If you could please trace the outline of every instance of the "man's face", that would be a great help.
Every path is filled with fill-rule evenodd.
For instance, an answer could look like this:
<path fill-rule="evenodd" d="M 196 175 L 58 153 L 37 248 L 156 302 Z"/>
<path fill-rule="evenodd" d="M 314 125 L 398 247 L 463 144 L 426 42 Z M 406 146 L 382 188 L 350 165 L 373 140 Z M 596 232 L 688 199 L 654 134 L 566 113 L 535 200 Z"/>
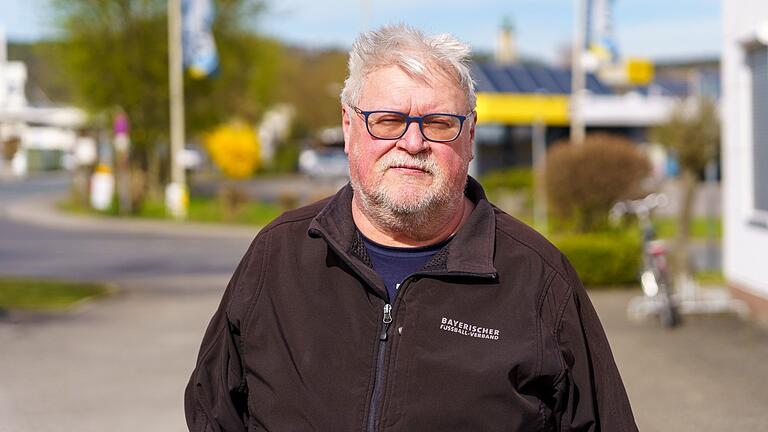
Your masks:
<path fill-rule="evenodd" d="M 404 136 L 396 140 L 382 140 L 372 137 L 368 132 L 363 118 L 348 107 L 343 105 L 343 126 L 345 141 L 345 150 L 349 156 L 351 179 L 357 193 L 362 194 L 364 200 L 375 205 L 390 214 L 411 214 L 421 212 L 454 200 L 463 193 L 469 163 L 472 158 L 472 141 L 474 137 L 475 116 L 468 117 L 458 138 L 448 143 L 431 142 L 424 139 L 417 123 L 411 123 Z M 443 113 L 464 115 L 468 113 L 466 94 L 453 80 L 440 73 L 434 74 L 428 82 L 410 77 L 398 67 L 393 66 L 375 70 L 369 74 L 363 86 L 358 107 L 364 111 L 385 110 L 402 112 L 410 116 L 421 116 L 433 113 Z"/>

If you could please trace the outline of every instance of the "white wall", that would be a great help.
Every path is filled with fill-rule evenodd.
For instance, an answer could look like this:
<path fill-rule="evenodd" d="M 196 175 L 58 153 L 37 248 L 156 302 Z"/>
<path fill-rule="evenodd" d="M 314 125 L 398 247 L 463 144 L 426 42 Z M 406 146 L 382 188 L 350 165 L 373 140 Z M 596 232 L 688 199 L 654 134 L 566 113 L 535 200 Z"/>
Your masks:
<path fill-rule="evenodd" d="M 27 101 L 24 93 L 27 76 L 26 64 L 19 62 L 8 62 L 6 63 L 0 62 L 0 108 L 7 109 L 17 109 L 27 106 Z"/>
<path fill-rule="evenodd" d="M 749 70 L 745 63 L 745 46 L 761 38 L 762 28 L 768 29 L 768 0 L 723 0 L 723 38 L 722 79 L 723 99 L 722 103 L 723 127 L 724 251 L 724 271 L 728 282 L 768 299 L 768 217 L 755 212 L 753 205 L 753 154 L 751 100 Z"/>
<path fill-rule="evenodd" d="M 638 93 L 629 93 L 624 95 L 586 95 L 581 98 L 580 109 L 585 122 L 589 126 L 637 126 L 641 127 L 656 126 L 668 122 L 678 100 L 672 97 L 656 95 L 643 96 Z"/>

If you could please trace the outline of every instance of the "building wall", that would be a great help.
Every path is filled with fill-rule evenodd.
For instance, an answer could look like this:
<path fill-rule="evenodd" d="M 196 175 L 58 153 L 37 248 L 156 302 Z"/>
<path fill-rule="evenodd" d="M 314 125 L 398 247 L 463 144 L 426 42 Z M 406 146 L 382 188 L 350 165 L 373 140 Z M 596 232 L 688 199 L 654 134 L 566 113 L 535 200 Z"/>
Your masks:
<path fill-rule="evenodd" d="M 4 62 L 0 59 L 0 110 L 7 109 L 13 109 L 27 106 L 27 101 L 24 92 L 27 76 L 26 64 L 19 62 Z"/>
<path fill-rule="evenodd" d="M 723 57 L 722 61 L 723 93 L 722 117 L 723 121 L 724 254 L 724 270 L 726 278 L 735 296 L 748 301 L 759 319 L 768 321 L 768 213 L 755 208 L 755 188 L 760 186 L 755 184 L 755 150 L 751 70 L 747 62 L 747 53 L 755 47 L 764 47 L 768 40 L 760 41 L 768 36 L 768 2 L 761 0 L 723 0 Z M 768 146 L 768 140 L 757 144 Z M 761 189 L 768 194 L 768 186 Z M 762 164 L 768 168 L 768 159 Z M 763 120 L 768 123 L 768 117 Z"/>

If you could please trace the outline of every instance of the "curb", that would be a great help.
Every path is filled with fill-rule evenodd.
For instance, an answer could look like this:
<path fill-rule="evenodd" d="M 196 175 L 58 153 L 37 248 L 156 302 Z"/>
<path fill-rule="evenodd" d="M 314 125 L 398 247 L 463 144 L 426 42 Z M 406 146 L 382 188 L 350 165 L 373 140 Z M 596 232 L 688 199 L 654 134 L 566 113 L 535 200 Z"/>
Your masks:
<path fill-rule="evenodd" d="M 147 234 L 171 237 L 253 239 L 262 227 L 252 226 L 236 226 L 213 223 L 185 222 L 154 220 L 146 220 L 118 217 L 104 217 L 88 215 L 74 215 L 63 212 L 57 208 L 55 203 L 59 200 L 65 198 L 60 194 L 49 194 L 13 203 L 4 209 L 0 208 L 0 217 L 4 217 L 15 222 L 71 231 Z"/>

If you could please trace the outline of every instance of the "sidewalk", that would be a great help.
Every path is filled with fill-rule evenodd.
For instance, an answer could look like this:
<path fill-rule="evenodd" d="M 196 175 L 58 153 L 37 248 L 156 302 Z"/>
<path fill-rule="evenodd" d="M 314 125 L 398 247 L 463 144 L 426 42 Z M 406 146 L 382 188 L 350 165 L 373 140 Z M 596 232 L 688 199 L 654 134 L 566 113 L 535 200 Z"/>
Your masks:
<path fill-rule="evenodd" d="M 0 321 L 0 432 L 74 431 L 81 432 L 186 432 L 183 409 L 183 392 L 193 367 L 204 329 L 219 300 L 229 275 L 212 275 L 207 277 L 150 278 L 123 283 L 123 291 L 116 296 L 95 302 L 70 314 L 14 324 Z"/>
<path fill-rule="evenodd" d="M 625 311 L 629 298 L 640 293 L 639 287 L 636 292 L 618 291 L 592 291 L 590 295 L 604 325 L 631 401 L 640 432 L 674 432 L 768 431 L 768 388 L 765 383 L 768 373 L 768 332 L 733 315 L 686 316 L 682 327 L 670 331 L 662 329 L 656 322 L 632 323 L 626 319 Z"/>

